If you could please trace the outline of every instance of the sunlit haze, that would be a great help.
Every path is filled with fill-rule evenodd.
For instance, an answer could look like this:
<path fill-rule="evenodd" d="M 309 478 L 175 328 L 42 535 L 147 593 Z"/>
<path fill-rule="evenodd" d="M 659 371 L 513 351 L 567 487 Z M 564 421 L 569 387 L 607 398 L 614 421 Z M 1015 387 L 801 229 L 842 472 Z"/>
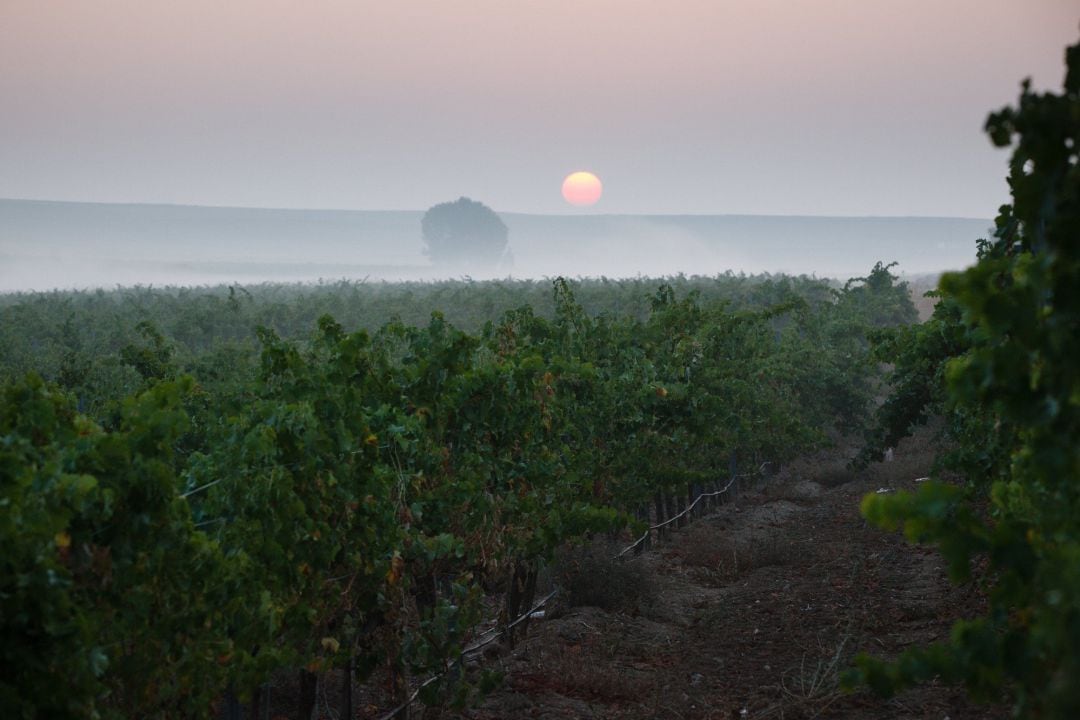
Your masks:
<path fill-rule="evenodd" d="M 503 212 L 578 213 L 561 199 L 560 183 L 569 172 L 586 166 L 604 179 L 604 199 L 584 212 L 991 216 L 1006 196 L 1004 152 L 993 150 L 980 130 L 988 111 L 1013 101 L 1024 75 L 1041 88 L 1061 85 L 1063 47 L 1076 36 L 1080 10 L 1073 1 L 789 0 L 608 0 L 375 2 L 252 0 L 178 2 L 5 0 L 0 9 L 0 198 L 268 207 L 418 210 L 465 194 Z"/>

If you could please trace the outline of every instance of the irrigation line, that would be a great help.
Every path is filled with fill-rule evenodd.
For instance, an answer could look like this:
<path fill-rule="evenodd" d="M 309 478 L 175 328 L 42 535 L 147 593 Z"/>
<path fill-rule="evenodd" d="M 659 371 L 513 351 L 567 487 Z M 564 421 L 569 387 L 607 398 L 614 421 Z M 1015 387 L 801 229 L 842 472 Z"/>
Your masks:
<path fill-rule="evenodd" d="M 759 467 L 757 473 L 746 473 L 733 476 L 721 490 L 699 494 L 690 505 L 678 514 L 661 523 L 649 527 L 635 542 L 618 553 L 613 559 L 619 559 L 647 540 L 653 530 L 658 530 L 680 519 L 692 511 L 699 501 L 704 498 L 720 496 L 728 491 L 738 479 L 752 476 L 756 474 L 761 474 L 766 466 L 771 463 L 766 462 Z"/>
<path fill-rule="evenodd" d="M 558 589 L 555 589 L 537 603 L 529 610 L 490 638 L 472 645 L 463 650 L 463 656 L 474 653 L 492 642 L 498 637 L 527 619 L 541 608 L 558 593 Z"/>
<path fill-rule="evenodd" d="M 508 630 L 523 622 L 542 607 L 559 592 L 555 589 L 537 603 L 529 610 L 486 640 L 474 644 L 462 650 L 462 658 L 476 652 L 494 641 Z M 380 716 L 379 720 L 390 720 L 410 706 L 417 698 L 422 690 L 445 676 L 452 668 L 460 663 L 460 659 L 451 662 L 445 670 L 432 676 L 419 685 L 404 702 L 384 715 Z"/>
<path fill-rule="evenodd" d="M 559 590 L 555 588 L 526 612 L 504 627 L 490 629 L 480 636 L 491 635 L 487 639 L 474 643 L 463 650 L 460 658 L 452 661 L 443 672 L 437 673 L 420 684 L 403 703 L 378 718 L 378 720 L 390 720 L 410 706 L 417 698 L 423 689 L 441 679 L 467 656 L 475 653 L 490 644 L 510 630 L 529 618 L 549 601 L 558 594 Z M 677 515 L 661 523 L 652 526 L 634 543 L 626 548 L 612 559 L 618 559 L 636 547 L 648 537 L 650 532 L 664 527 L 689 513 L 703 498 L 719 496 L 729 491 L 738 479 L 762 473 L 765 467 L 771 463 L 766 462 L 759 467 L 757 473 L 746 473 L 733 476 L 721 490 L 699 494 L 689 506 Z"/>

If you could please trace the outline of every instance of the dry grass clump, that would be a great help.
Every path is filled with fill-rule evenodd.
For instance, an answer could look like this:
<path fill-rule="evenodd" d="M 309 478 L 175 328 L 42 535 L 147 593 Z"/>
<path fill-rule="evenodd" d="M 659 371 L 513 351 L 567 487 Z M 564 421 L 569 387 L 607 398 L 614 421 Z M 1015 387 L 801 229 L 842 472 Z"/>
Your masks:
<path fill-rule="evenodd" d="M 656 596 L 655 584 L 651 575 L 640 560 L 634 558 L 613 560 L 614 551 L 604 543 L 590 546 L 574 548 L 565 551 L 557 557 L 553 570 L 556 581 L 562 588 L 562 596 L 571 607 L 591 606 L 610 612 L 624 612 L 634 614 L 647 614 L 655 604 Z"/>
<path fill-rule="evenodd" d="M 819 472 L 814 475 L 813 480 L 825 488 L 832 488 L 849 483 L 857 479 L 857 475 L 855 471 L 850 468 L 847 460 L 838 460 L 827 464 L 820 468 Z"/>
<path fill-rule="evenodd" d="M 682 544 L 681 553 L 683 565 L 700 570 L 697 578 L 714 586 L 732 581 L 760 568 L 785 564 L 789 558 L 789 551 L 780 534 L 773 532 L 742 538 L 734 537 L 715 528 L 704 525 L 694 529 Z"/>
<path fill-rule="evenodd" d="M 835 647 L 829 648 L 819 643 L 819 648 L 812 658 L 804 655 L 798 666 L 788 669 L 783 675 L 781 681 L 782 700 L 775 709 L 780 717 L 818 718 L 827 712 L 831 705 L 841 698 L 840 672 L 851 664 L 851 655 L 844 650 L 851 637 L 844 635 Z"/>
<path fill-rule="evenodd" d="M 851 467 L 850 456 L 854 451 L 843 452 L 832 451 L 821 453 L 811 461 L 803 460 L 792 464 L 795 475 L 816 483 L 826 489 L 837 487 L 856 480 L 858 476 L 857 472 Z"/>

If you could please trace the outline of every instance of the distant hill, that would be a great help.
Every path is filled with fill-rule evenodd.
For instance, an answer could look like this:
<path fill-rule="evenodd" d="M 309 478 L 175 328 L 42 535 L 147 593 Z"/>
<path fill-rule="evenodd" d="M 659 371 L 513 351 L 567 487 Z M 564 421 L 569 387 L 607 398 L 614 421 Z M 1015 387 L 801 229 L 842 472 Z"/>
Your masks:
<path fill-rule="evenodd" d="M 358 211 L 263 209 L 0 200 L 0 291 L 144 284 L 214 284 L 226 282 L 303 281 L 325 278 L 417 279 L 439 276 L 422 253 L 419 211 Z M 541 215 L 501 213 L 510 230 L 514 276 L 593 275 L 618 276 L 739 272 L 788 272 L 840 277 L 865 274 L 877 260 L 900 262 L 900 270 L 911 275 L 960 268 L 974 261 L 975 239 L 985 236 L 992 222 L 985 219 L 898 217 L 824 217 L 705 215 Z"/>

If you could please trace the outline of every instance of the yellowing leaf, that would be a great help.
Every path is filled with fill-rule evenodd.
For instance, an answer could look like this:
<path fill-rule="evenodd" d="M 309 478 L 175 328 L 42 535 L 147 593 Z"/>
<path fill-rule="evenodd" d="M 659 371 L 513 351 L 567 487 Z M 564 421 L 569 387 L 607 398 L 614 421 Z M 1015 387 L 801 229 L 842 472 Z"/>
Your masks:
<path fill-rule="evenodd" d="M 71 543 L 71 536 L 65 531 L 61 531 L 55 535 L 54 539 L 57 546 L 62 549 L 66 549 L 70 547 Z"/>
<path fill-rule="evenodd" d="M 387 582 L 391 585 L 396 585 L 402 577 L 404 565 L 404 561 L 396 551 L 391 561 L 391 566 L 386 575 Z"/>

